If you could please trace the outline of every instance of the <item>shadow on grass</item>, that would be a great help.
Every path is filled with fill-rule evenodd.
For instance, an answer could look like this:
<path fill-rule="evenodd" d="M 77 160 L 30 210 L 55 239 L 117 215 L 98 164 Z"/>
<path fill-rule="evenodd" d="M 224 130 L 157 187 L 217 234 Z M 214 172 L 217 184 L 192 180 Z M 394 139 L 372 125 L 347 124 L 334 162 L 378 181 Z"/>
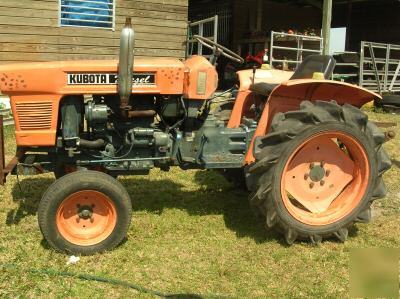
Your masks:
<path fill-rule="evenodd" d="M 39 202 L 42 196 L 45 191 L 54 180 L 53 179 L 36 177 L 34 178 L 27 178 L 20 180 L 20 184 L 14 184 L 12 191 L 12 195 L 13 201 L 18 202 L 19 204 L 18 208 L 10 210 L 7 215 L 6 222 L 7 225 L 14 225 L 20 223 L 22 219 L 28 216 L 36 215 L 38 208 Z"/>
<path fill-rule="evenodd" d="M 195 174 L 194 182 L 201 190 L 189 191 L 186 185 L 180 184 L 168 179 L 162 180 L 149 180 L 145 177 L 122 177 L 120 181 L 128 191 L 132 199 L 134 211 L 144 211 L 160 215 L 166 209 L 178 209 L 186 211 L 190 215 L 223 215 L 226 227 L 235 232 L 238 237 L 249 237 L 260 243 L 270 240 L 282 240 L 276 233 L 265 231 L 262 220 L 257 218 L 248 204 L 248 192 L 235 189 L 232 185 L 226 182 L 220 175 L 210 171 L 200 171 Z M 44 192 L 54 180 L 50 178 L 43 178 L 37 177 L 21 179 L 20 183 L 21 189 L 16 183 L 12 191 L 13 200 L 19 203 L 19 207 L 8 212 L 6 223 L 8 226 L 18 224 L 25 217 L 37 214 L 39 202 Z"/>
<path fill-rule="evenodd" d="M 186 185 L 179 184 L 171 180 L 167 180 L 149 181 L 145 179 L 128 177 L 128 178 L 120 180 L 131 196 L 133 203 L 134 211 L 144 211 L 157 214 L 162 214 L 165 209 L 178 209 L 186 211 L 190 215 L 223 215 L 225 223 L 227 228 L 235 232 L 238 237 L 250 237 L 259 243 L 274 239 L 281 240 L 275 233 L 265 231 L 262 220 L 258 219 L 255 214 L 251 209 L 248 202 L 248 192 L 236 189 L 219 175 L 211 171 L 200 171 L 195 174 L 194 181 L 201 186 L 200 190 L 192 191 L 186 191 Z"/>

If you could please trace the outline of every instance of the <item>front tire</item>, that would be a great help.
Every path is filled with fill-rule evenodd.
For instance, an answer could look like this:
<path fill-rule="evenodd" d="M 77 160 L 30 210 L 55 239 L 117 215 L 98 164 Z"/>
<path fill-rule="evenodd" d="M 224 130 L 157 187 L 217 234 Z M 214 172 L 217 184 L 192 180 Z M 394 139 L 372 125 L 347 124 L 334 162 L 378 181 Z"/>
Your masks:
<path fill-rule="evenodd" d="M 118 181 L 103 173 L 94 171 L 78 171 L 66 175 L 57 180 L 47 189 L 40 202 L 38 212 L 39 227 L 48 243 L 56 250 L 70 254 L 77 254 L 88 255 L 114 248 L 125 238 L 131 219 L 132 207 L 129 195 L 123 186 Z"/>
<path fill-rule="evenodd" d="M 274 228 L 283 233 L 288 244 L 292 244 L 296 239 L 310 240 L 314 243 L 318 243 L 324 238 L 335 236 L 342 242 L 347 239 L 349 226 L 358 221 L 369 222 L 371 215 L 371 203 L 376 199 L 385 196 L 386 191 L 381 175 L 390 168 L 391 162 L 383 148 L 384 136 L 373 123 L 369 122 L 367 116 L 358 109 L 350 105 L 339 106 L 336 102 L 310 102 L 306 101 L 301 103 L 299 111 L 280 113 L 274 117 L 269 134 L 256 140 L 255 153 L 256 162 L 247 169 L 247 183 L 253 192 L 250 201 L 265 217 L 266 228 Z"/>

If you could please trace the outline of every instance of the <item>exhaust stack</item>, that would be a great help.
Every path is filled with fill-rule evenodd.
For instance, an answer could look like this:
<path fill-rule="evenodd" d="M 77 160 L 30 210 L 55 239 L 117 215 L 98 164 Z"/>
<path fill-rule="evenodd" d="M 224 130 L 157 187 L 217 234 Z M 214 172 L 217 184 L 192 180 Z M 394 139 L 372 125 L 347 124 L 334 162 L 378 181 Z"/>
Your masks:
<path fill-rule="evenodd" d="M 120 106 L 123 111 L 129 110 L 129 99 L 132 92 L 132 88 L 134 53 L 134 46 L 135 42 L 134 33 L 131 22 L 131 18 L 127 17 L 125 25 L 121 31 L 120 44 L 120 48 L 118 70 L 118 91 L 120 98 Z"/>

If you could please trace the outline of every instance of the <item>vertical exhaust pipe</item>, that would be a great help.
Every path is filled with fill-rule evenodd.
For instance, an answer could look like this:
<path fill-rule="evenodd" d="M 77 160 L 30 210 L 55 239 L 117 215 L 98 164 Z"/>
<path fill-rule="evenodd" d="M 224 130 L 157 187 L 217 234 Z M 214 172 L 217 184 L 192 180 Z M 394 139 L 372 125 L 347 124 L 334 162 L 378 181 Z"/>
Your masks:
<path fill-rule="evenodd" d="M 129 110 L 129 99 L 132 92 L 132 87 L 134 56 L 134 46 L 135 42 L 134 33 L 131 22 L 131 18 L 127 17 L 125 25 L 121 31 L 120 44 L 120 48 L 118 68 L 118 91 L 120 98 L 120 107 L 125 115 L 124 111 Z"/>

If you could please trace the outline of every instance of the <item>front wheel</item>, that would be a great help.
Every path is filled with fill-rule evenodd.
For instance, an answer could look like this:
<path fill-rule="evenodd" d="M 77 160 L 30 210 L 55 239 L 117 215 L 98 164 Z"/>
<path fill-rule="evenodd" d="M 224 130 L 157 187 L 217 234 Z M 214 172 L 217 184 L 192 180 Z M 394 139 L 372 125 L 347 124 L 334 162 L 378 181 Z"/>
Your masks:
<path fill-rule="evenodd" d="M 131 200 L 126 190 L 118 181 L 106 174 L 94 171 L 78 171 L 66 175 L 55 181 L 44 194 L 39 204 L 38 215 L 39 226 L 45 238 L 51 246 L 57 250 L 71 254 L 80 254 L 87 255 L 111 249 L 118 245 L 124 238 L 129 227 L 132 210 Z"/>
<path fill-rule="evenodd" d="M 335 235 L 340 241 L 345 241 L 348 235 L 348 227 L 357 221 L 366 222 L 370 220 L 372 201 L 385 195 L 385 187 L 381 176 L 391 165 L 390 160 L 382 146 L 384 136 L 373 123 L 369 122 L 367 116 L 358 109 L 349 105 L 340 106 L 333 102 L 302 102 L 299 111 L 277 114 L 273 120 L 271 133 L 257 141 L 255 147 L 256 162 L 248 168 L 247 179 L 254 192 L 251 198 L 251 203 L 256 206 L 266 219 L 266 227 L 275 228 L 284 233 L 286 242 L 291 244 L 297 239 L 308 239 L 315 243 Z"/>

